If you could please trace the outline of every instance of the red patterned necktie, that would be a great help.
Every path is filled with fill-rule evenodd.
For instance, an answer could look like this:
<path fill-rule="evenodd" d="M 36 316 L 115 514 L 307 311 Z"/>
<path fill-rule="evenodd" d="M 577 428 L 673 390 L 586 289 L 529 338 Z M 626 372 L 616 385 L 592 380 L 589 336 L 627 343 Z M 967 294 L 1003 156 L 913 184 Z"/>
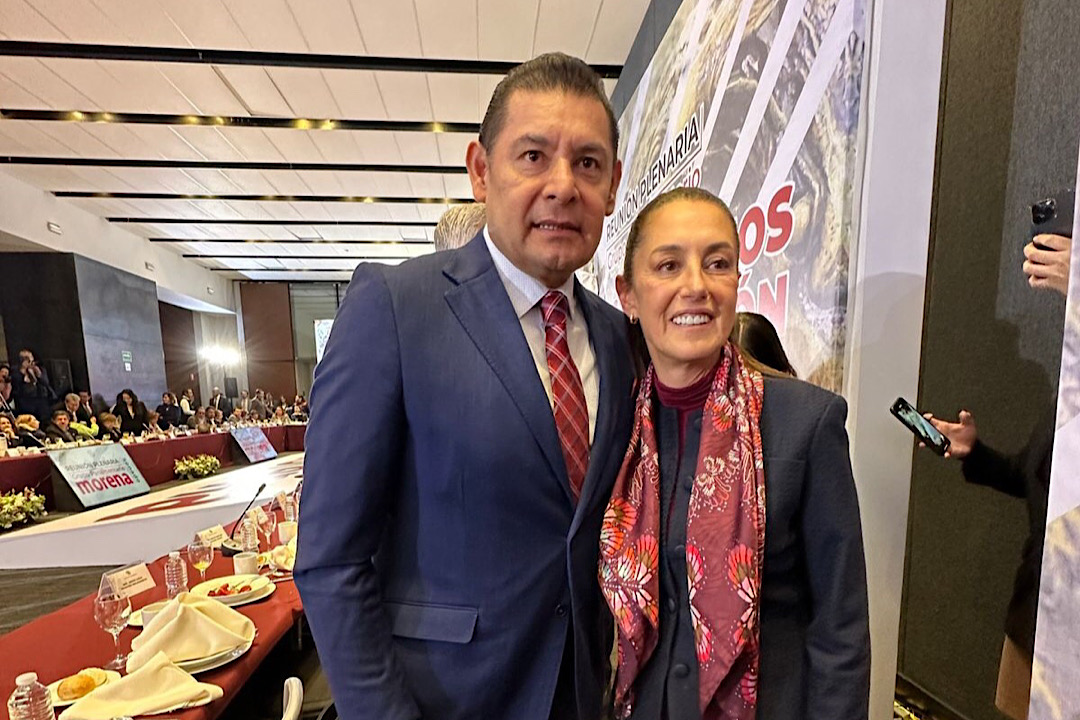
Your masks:
<path fill-rule="evenodd" d="M 561 291 L 548 291 L 540 301 L 544 322 L 547 361 L 550 375 L 554 416 L 570 481 L 570 487 L 575 504 L 580 497 L 589 459 L 589 417 L 581 379 L 577 368 L 570 354 L 567 338 L 567 319 L 569 312 L 568 300 Z"/>

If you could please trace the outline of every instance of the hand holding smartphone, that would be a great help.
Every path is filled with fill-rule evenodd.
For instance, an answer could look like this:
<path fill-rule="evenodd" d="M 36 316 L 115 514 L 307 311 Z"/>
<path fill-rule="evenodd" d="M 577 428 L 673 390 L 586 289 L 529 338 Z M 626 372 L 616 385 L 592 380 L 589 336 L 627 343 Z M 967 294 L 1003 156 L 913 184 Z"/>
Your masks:
<path fill-rule="evenodd" d="M 924 444 L 939 455 L 944 456 L 950 446 L 950 440 L 939 431 L 910 403 L 901 397 L 896 400 L 889 411 Z"/>

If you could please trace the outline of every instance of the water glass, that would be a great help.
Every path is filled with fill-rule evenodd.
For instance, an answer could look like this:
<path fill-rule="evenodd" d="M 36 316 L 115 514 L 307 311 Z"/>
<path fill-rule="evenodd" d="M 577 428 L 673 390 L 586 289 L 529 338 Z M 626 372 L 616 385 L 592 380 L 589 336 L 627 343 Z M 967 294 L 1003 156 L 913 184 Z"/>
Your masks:
<path fill-rule="evenodd" d="M 192 566 L 199 571 L 201 581 L 205 583 L 205 572 L 212 563 L 214 554 L 212 546 L 197 537 L 187 546 L 188 559 Z"/>
<path fill-rule="evenodd" d="M 119 639 L 120 633 L 127 625 L 131 610 L 130 598 L 123 597 L 111 590 L 101 589 L 95 599 L 94 606 L 94 617 L 99 626 L 113 637 L 116 654 L 115 658 L 106 665 L 105 669 L 121 671 L 126 667 L 126 655 L 120 652 Z"/>
<path fill-rule="evenodd" d="M 263 509 L 266 511 L 257 515 L 259 531 L 265 536 L 267 543 L 267 549 L 273 547 L 273 543 L 272 538 L 277 525 L 277 518 L 275 512 L 271 509 Z"/>

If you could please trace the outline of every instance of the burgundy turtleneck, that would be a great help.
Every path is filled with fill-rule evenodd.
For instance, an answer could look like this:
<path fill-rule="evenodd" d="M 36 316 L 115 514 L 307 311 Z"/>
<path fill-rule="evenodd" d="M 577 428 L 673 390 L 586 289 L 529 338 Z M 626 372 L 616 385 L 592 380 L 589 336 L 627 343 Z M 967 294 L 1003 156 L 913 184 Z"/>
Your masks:
<path fill-rule="evenodd" d="M 658 377 L 654 380 L 659 402 L 664 406 L 678 411 L 678 445 L 680 458 L 685 446 L 685 432 L 687 420 L 690 414 L 698 410 L 702 409 L 708 398 L 716 373 L 715 368 L 690 385 L 682 388 L 671 388 L 663 384 Z"/>

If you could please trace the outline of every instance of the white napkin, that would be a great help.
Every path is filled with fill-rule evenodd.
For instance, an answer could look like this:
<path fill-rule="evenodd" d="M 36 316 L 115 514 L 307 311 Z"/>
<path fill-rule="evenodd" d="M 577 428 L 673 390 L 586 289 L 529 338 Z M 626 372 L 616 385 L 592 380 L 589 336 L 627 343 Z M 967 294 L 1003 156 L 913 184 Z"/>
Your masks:
<path fill-rule="evenodd" d="M 280 545 L 274 548 L 271 552 L 271 559 L 277 568 L 286 570 L 291 572 L 294 566 L 296 551 L 296 535 L 285 545 Z"/>
<path fill-rule="evenodd" d="M 60 714 L 59 720 L 108 720 L 120 716 L 133 716 L 161 713 L 182 708 L 207 704 L 222 697 L 223 691 L 219 686 L 200 682 L 170 662 L 164 652 L 158 652 L 137 670 L 125 677 L 102 686 L 69 707 Z"/>
<path fill-rule="evenodd" d="M 255 627 L 251 620 L 217 600 L 186 593 L 182 593 L 160 610 L 132 642 L 132 651 L 127 660 L 127 671 L 131 673 L 146 664 L 159 652 L 163 652 L 171 662 L 177 662 L 198 659 L 247 644 L 255 638 Z"/>

